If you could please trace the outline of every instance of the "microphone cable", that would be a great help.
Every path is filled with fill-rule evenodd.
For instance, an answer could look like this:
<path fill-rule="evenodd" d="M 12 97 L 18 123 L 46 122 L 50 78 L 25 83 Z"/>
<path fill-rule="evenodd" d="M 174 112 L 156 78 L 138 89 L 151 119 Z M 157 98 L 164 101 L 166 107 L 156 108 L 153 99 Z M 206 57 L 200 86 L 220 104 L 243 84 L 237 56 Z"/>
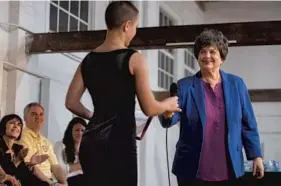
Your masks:
<path fill-rule="evenodd" d="M 168 174 L 168 180 L 169 186 L 171 186 L 170 173 L 169 159 L 168 146 L 168 128 L 166 128 L 166 154 L 167 168 L 168 172 L 167 170 Z"/>
<path fill-rule="evenodd" d="M 168 179 L 169 186 L 171 186 L 170 170 L 169 161 L 168 145 L 168 128 L 170 127 L 167 127 L 166 130 L 166 159 L 167 163 L 166 161 L 167 165 Z M 177 85 L 176 83 L 172 83 L 170 86 L 170 91 L 169 89 L 170 95 L 170 96 L 174 96 L 177 95 Z"/>

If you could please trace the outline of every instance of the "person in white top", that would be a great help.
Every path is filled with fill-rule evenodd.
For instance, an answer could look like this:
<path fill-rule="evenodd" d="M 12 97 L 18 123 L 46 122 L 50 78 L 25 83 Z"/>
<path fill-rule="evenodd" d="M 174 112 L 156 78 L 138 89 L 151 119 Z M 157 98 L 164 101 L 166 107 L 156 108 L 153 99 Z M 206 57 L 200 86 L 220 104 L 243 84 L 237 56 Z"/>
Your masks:
<path fill-rule="evenodd" d="M 86 128 L 86 122 L 82 118 L 76 117 L 69 122 L 69 123 L 64 134 L 63 140 L 61 141 L 56 142 L 54 146 L 54 151 L 56 155 L 60 165 L 63 167 L 67 176 L 68 186 L 76 186 L 83 181 L 83 173 L 79 160 L 79 149 L 81 140 L 84 132 Z"/>

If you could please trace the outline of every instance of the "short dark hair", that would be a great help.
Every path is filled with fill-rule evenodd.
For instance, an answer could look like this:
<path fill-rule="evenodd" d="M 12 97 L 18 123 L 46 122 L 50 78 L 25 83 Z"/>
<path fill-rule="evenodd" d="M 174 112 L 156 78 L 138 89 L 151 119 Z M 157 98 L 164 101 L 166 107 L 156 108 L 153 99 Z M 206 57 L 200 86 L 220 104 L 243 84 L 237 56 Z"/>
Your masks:
<path fill-rule="evenodd" d="M 106 9 L 105 15 L 105 19 L 107 27 L 109 30 L 117 28 L 121 26 L 125 21 L 132 20 L 137 16 L 139 12 L 138 10 L 132 2 L 128 1 L 112 1 L 108 6 Z"/>
<path fill-rule="evenodd" d="M 1 119 L 0 124 L 0 136 L 1 136 L 5 135 L 6 131 L 6 126 L 9 121 L 13 119 L 16 119 L 22 124 L 21 127 L 20 135 L 19 136 L 16 140 L 20 140 L 21 138 L 23 126 L 23 123 L 21 117 L 16 114 L 8 114 L 10 115 L 6 115 Z"/>
<path fill-rule="evenodd" d="M 200 33 L 200 35 L 196 38 L 194 46 L 194 54 L 197 60 L 200 51 L 202 48 L 210 46 L 215 46 L 219 50 L 222 60 L 225 60 L 228 53 L 228 39 L 224 36 L 222 32 L 217 30 L 211 29 L 205 29 L 204 31 Z"/>

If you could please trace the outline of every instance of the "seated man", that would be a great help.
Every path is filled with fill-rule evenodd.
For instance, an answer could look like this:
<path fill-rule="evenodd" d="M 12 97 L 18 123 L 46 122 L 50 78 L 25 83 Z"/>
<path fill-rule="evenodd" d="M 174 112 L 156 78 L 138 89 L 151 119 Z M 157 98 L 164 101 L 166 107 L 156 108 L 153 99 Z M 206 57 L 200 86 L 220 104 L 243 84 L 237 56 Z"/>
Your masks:
<path fill-rule="evenodd" d="M 42 106 L 38 103 L 30 103 L 25 107 L 24 112 L 24 119 L 26 123 L 26 127 L 23 130 L 21 140 L 18 142 L 30 150 L 29 151 L 25 159 L 26 162 L 29 162 L 32 155 L 36 153 L 39 155 L 44 154 L 48 154 L 50 159 L 36 166 L 34 171 L 35 171 L 46 179 L 43 180 L 47 182 L 51 185 L 60 186 L 66 186 L 67 184 L 66 176 L 63 170 L 59 164 L 55 155 L 53 149 L 51 142 L 47 138 L 40 134 L 40 130 L 42 129 L 44 122 L 44 110 Z M 52 181 L 52 174 L 53 174 L 58 182 Z"/>

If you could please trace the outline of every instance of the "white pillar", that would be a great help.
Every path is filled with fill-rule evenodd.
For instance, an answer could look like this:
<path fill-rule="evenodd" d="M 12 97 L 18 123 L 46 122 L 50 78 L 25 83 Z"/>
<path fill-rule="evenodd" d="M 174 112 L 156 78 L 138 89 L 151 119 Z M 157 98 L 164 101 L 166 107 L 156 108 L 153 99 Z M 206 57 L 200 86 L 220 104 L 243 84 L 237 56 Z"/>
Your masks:
<path fill-rule="evenodd" d="M 155 135 L 157 131 L 157 118 L 155 117 L 152 122 L 150 126 L 144 139 L 140 142 L 139 147 L 139 185 L 145 186 L 156 185 L 159 183 L 157 179 L 155 167 L 155 160 L 154 156 L 156 155 L 154 149 L 155 147 L 156 137 Z M 139 27 L 151 27 L 158 26 L 159 22 L 159 2 L 155 1 L 142 1 L 142 6 L 140 10 L 141 19 L 141 23 Z M 149 68 L 150 77 L 149 82 L 150 80 L 151 90 L 158 90 L 158 50 L 145 50 L 141 52 L 146 56 Z"/>
<path fill-rule="evenodd" d="M 93 20 L 92 22 L 93 26 L 92 29 L 97 30 L 101 30 L 106 29 L 105 18 L 105 11 L 107 6 L 109 2 L 110 1 L 95 1 L 93 6 L 94 8 L 93 15 L 92 13 L 93 17 L 94 22 Z"/>
<path fill-rule="evenodd" d="M 151 27 L 158 26 L 159 24 L 159 2 L 155 1 L 143 1 L 143 13 L 142 11 L 143 19 L 143 27 Z M 158 88 L 158 50 L 144 50 L 143 52 L 145 56 L 146 54 L 148 64 L 149 66 L 150 79 L 151 89 L 153 90 L 157 90 Z"/>
<path fill-rule="evenodd" d="M 37 9 L 31 8 L 35 5 L 31 2 L 21 1 L 9 1 L 9 23 L 14 25 L 18 25 L 19 27 L 15 26 L 11 26 L 11 30 L 9 34 L 8 41 L 7 61 L 15 66 L 25 69 L 29 61 L 29 57 L 25 54 L 25 41 L 27 32 L 20 29 L 21 26 L 30 30 L 34 30 L 34 22 L 38 23 L 37 22 L 36 17 L 34 11 Z M 26 74 L 15 69 L 8 71 L 7 84 L 6 109 L 7 113 L 15 113 L 21 115 L 24 113 L 18 100 L 21 100 L 22 97 L 26 96 L 17 91 L 20 84 L 26 75 Z"/>
<path fill-rule="evenodd" d="M 48 79 L 41 79 L 41 84 L 40 82 L 41 89 L 40 100 L 40 104 L 43 106 L 44 110 L 45 119 L 45 123 L 42 130 L 41 131 L 43 135 L 48 137 L 49 131 L 50 109 L 50 80 Z"/>
<path fill-rule="evenodd" d="M 4 71 L 3 66 L 3 62 L 0 58 L 0 90 L 1 88 L 0 95 L 0 118 L 2 117 L 3 113 L 3 108 L 2 110 L 3 106 L 3 101 L 4 99 L 2 97 L 3 93 L 5 90 L 5 89 L 3 85 L 3 81 Z"/>
<path fill-rule="evenodd" d="M 6 101 L 7 101 L 6 108 L 6 112 L 9 113 L 15 113 L 16 101 L 16 94 L 17 84 L 18 86 L 17 78 L 18 74 L 16 70 L 10 70 L 12 71 L 8 71 L 7 85 L 8 83 Z M 18 29 L 14 29 L 10 32 L 9 36 L 8 53 L 8 55 L 7 55 L 9 63 L 11 63 L 15 65 L 17 65 L 18 45 L 19 34 L 19 30 Z M 19 24 L 19 20 L 20 2 L 18 1 L 10 1 L 10 8 L 9 15 L 10 15 L 9 19 L 9 23 L 15 24 Z"/>

